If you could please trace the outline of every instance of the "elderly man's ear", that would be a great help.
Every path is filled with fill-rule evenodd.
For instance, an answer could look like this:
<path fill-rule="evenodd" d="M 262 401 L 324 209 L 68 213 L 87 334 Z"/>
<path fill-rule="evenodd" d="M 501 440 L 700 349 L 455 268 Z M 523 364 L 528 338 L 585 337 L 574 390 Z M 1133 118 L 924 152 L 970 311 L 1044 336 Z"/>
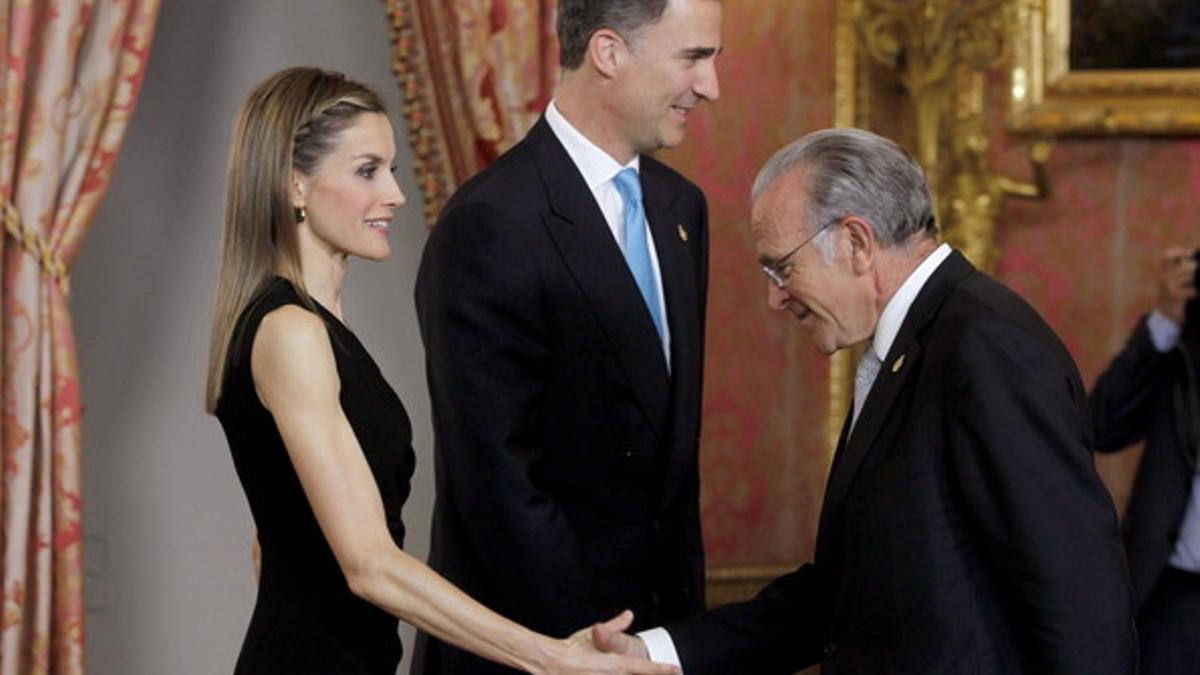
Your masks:
<path fill-rule="evenodd" d="M 853 271 L 857 274 L 865 274 L 873 268 L 878 250 L 878 245 L 873 228 L 864 220 L 855 216 L 849 216 L 843 222 L 843 226 L 845 241 L 844 245 L 848 247 Z"/>

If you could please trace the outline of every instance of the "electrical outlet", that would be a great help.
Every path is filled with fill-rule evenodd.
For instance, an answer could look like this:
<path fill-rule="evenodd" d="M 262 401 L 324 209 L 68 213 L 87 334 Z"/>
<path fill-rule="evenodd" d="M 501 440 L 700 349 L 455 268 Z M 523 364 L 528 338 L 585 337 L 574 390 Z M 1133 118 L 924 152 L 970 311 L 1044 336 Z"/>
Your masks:
<path fill-rule="evenodd" d="M 109 561 L 109 546 L 106 538 L 99 535 L 85 535 L 84 540 L 85 561 L 84 566 L 84 596 L 85 612 L 90 613 L 98 613 L 106 611 L 110 606 L 112 598 L 112 591 Z"/>

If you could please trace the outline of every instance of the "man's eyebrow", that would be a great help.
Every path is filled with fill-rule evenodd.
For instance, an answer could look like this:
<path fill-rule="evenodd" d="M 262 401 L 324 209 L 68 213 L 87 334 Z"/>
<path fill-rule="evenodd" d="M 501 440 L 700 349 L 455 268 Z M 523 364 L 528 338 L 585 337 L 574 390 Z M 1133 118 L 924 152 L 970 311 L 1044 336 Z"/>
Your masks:
<path fill-rule="evenodd" d="M 719 53 L 723 52 L 724 48 L 710 47 L 692 47 L 681 50 L 679 55 L 683 58 L 699 60 L 713 57 Z"/>
<path fill-rule="evenodd" d="M 761 255 L 756 259 L 760 265 L 772 268 L 777 268 L 785 256 L 779 256 Z"/>

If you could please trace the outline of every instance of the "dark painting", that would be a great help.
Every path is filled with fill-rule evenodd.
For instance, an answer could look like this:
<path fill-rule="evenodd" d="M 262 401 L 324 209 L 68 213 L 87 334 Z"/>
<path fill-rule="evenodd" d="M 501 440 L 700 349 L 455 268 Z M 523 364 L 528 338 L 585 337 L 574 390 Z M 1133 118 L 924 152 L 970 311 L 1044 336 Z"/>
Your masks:
<path fill-rule="evenodd" d="M 1200 69 L 1200 0 L 1071 0 L 1070 70 Z"/>

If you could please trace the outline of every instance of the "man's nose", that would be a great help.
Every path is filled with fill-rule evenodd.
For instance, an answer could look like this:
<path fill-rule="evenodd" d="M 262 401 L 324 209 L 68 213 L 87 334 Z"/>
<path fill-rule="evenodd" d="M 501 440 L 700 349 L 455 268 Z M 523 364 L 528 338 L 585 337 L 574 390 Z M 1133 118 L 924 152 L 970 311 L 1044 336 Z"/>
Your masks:
<path fill-rule="evenodd" d="M 781 288 L 772 281 L 768 279 L 767 284 L 767 304 L 770 309 L 777 311 L 785 309 L 790 296 L 785 287 Z"/>
<path fill-rule="evenodd" d="M 716 69 L 715 62 L 710 58 L 701 66 L 702 70 L 697 79 L 693 87 L 694 93 L 698 96 L 709 101 L 715 101 L 720 97 L 719 80 Z"/>

